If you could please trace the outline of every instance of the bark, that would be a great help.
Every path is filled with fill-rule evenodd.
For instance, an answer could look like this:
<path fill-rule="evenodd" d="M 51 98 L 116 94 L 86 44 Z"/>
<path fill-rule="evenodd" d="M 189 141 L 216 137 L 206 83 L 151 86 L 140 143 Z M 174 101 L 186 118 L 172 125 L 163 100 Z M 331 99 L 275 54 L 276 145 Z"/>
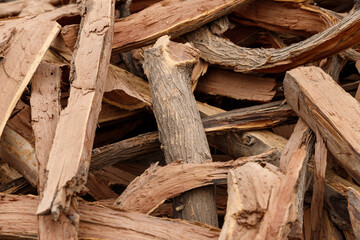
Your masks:
<path fill-rule="evenodd" d="M 164 0 L 128 17 L 116 21 L 114 28 L 114 41 L 113 46 L 114 52 L 124 52 L 144 46 L 148 45 L 154 42 L 162 36 L 169 35 L 173 38 L 194 30 L 203 25 L 229 13 L 235 9 L 246 4 L 250 0 L 197 0 L 193 1 L 187 0 Z M 76 34 L 66 37 L 68 46 L 74 46 L 76 39 Z M 201 6 L 201 8 L 194 8 L 194 6 Z"/>
<path fill-rule="evenodd" d="M 359 163 L 360 159 L 360 136 L 359 134 L 360 130 L 356 120 L 360 114 L 360 104 L 350 95 L 334 82 L 332 78 L 317 67 L 301 67 L 287 72 L 284 83 L 285 94 L 287 101 L 297 113 L 301 116 L 311 129 L 318 130 L 326 141 L 326 147 L 336 158 L 355 180 L 360 181 L 360 167 Z"/>
<path fill-rule="evenodd" d="M 344 18 L 339 22 L 324 31 L 314 35 L 306 40 L 296 43 L 284 48 L 278 49 L 268 48 L 270 49 L 254 49 L 237 46 L 229 41 L 217 36 L 211 32 L 207 25 L 193 32 L 186 35 L 186 39 L 193 43 L 195 47 L 199 49 L 201 53 L 201 58 L 210 63 L 220 65 L 234 70 L 240 72 L 256 71 L 277 73 L 308 63 L 314 62 L 338 53 L 351 47 L 357 44 L 360 38 L 360 32 L 357 31 L 360 25 L 360 11 L 355 11 L 354 13 Z"/>
<path fill-rule="evenodd" d="M 156 218 L 142 214 L 114 210 L 98 204 L 79 203 L 80 216 L 79 233 L 79 239 L 107 239 L 111 240 L 120 239 L 132 239 L 136 240 L 145 239 L 174 239 L 178 240 L 195 239 L 203 240 L 218 239 L 219 233 L 219 229 L 203 225 L 196 225 L 185 221 Z M 10 237 L 20 239 L 37 239 L 37 224 L 35 211 L 37 203 L 37 197 L 33 196 L 24 196 L 0 195 L 0 224 L 2 228 L 0 232 L 0 237 L 5 239 Z"/>
<path fill-rule="evenodd" d="M 75 48 L 71 70 L 71 81 L 72 83 L 67 107 L 61 112 L 47 166 L 48 178 L 44 191 L 44 195 L 39 204 L 37 214 L 42 215 L 51 212 L 54 218 L 57 219 L 62 209 L 67 212 L 73 194 L 80 191 L 86 181 L 90 160 L 93 142 L 97 121 L 101 106 L 101 101 L 103 94 L 104 88 L 111 52 L 114 15 L 114 1 L 109 0 L 104 2 L 89 0 L 82 4 L 83 15 L 78 42 Z M 73 138 L 73 142 L 68 140 Z"/>
<path fill-rule="evenodd" d="M 179 44 L 170 41 L 168 36 L 164 36 L 157 41 L 153 48 L 145 50 L 144 55 L 145 56 L 144 69 L 145 73 L 148 77 L 153 98 L 154 113 L 156 118 L 159 131 L 159 137 L 161 144 L 161 148 L 164 149 L 165 160 L 168 164 L 175 161 L 182 160 L 186 163 L 201 163 L 207 160 L 211 160 L 211 156 L 204 129 L 201 123 L 200 115 L 196 107 L 195 99 L 191 91 L 191 78 L 192 68 L 199 59 L 199 53 L 190 44 Z M 174 215 L 179 218 L 206 223 L 214 226 L 218 226 L 215 196 L 213 187 L 207 187 L 202 189 L 197 189 L 187 193 L 174 200 Z"/>
<path fill-rule="evenodd" d="M 206 134 L 209 136 L 221 133 L 223 134 L 228 131 L 246 131 L 264 129 L 296 121 L 296 118 L 291 108 L 287 105 L 282 105 L 281 102 L 275 102 L 267 104 L 229 111 L 225 113 L 218 114 L 202 119 Z M 118 162 L 127 160 L 142 156 L 149 153 L 153 153 L 160 150 L 160 145 L 157 132 L 153 132 L 144 134 L 102 147 L 94 149 L 92 155 L 92 159 L 90 168 L 95 169 L 100 169 L 106 166 L 114 164 Z"/>
<path fill-rule="evenodd" d="M 210 69 L 205 75 L 205 76 L 201 78 L 195 91 L 201 92 L 212 95 L 217 95 L 224 96 L 232 98 L 239 100 L 243 100 L 261 102 L 267 102 L 271 101 L 277 91 L 274 90 L 275 86 L 275 79 L 265 78 L 226 71 L 218 69 Z"/>
<path fill-rule="evenodd" d="M 114 206 L 121 209 L 143 213 L 150 214 L 161 204 L 168 199 L 176 196 L 186 191 L 208 185 L 217 184 L 226 184 L 227 175 L 230 170 L 239 166 L 243 165 L 248 162 L 273 162 L 277 160 L 278 155 L 276 150 L 272 149 L 262 154 L 254 156 L 241 158 L 232 161 L 224 162 L 208 162 L 200 164 L 196 163 L 183 164 L 180 162 L 174 162 L 163 167 L 159 167 L 157 164 L 153 165 L 131 183 L 115 202 Z"/>
<path fill-rule="evenodd" d="M 13 24 L 10 20 L 2 26 L 0 34 L 0 59 L 3 59 L 0 63 L 0 88 L 3 89 L 0 99 L 1 104 L 0 107 L 0 136 L 2 133 L 5 125 L 22 93 L 26 87 L 50 44 L 57 34 L 59 30 L 59 25 L 54 22 L 44 22 L 30 21 Z M 19 56 L 21 56 L 23 60 L 19 62 Z M 27 47 L 24 50 L 23 46 L 25 43 Z"/>

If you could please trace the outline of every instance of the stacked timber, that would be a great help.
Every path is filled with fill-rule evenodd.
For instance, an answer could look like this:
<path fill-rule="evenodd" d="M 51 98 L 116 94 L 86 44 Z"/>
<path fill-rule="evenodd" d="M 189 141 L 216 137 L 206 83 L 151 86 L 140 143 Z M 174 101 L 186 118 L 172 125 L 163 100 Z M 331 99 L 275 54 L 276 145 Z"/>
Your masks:
<path fill-rule="evenodd" d="M 273 240 L 294 239 L 305 240 L 320 239 L 349 240 L 360 239 L 360 6 L 358 1 L 310 0 L 44 0 L 7 0 L 0 3 L 0 239 L 240 239 Z"/>

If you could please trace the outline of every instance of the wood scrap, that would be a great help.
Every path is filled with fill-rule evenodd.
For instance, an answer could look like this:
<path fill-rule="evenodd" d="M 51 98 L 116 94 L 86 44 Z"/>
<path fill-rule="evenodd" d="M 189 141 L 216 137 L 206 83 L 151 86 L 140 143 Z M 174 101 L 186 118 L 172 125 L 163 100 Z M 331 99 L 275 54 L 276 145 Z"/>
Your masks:
<path fill-rule="evenodd" d="M 149 216 L 142 214 L 122 211 L 118 211 L 99 205 L 92 205 L 80 202 L 79 207 L 80 214 L 79 235 L 79 239 L 94 239 L 98 238 L 113 239 L 118 239 L 120 235 L 126 239 L 167 239 L 171 238 L 176 239 L 217 239 L 219 235 L 219 229 L 203 225 L 199 226 L 185 221 L 162 219 Z M 20 239 L 37 239 L 37 224 L 35 211 L 37 204 L 37 197 L 33 196 L 24 196 L 4 195 L 2 194 L 0 198 L 0 223 L 2 227 L 0 236 L 6 238 L 11 236 Z"/>
<path fill-rule="evenodd" d="M 150 214 L 161 204 L 166 200 L 172 197 L 174 197 L 186 191 L 203 186 L 214 184 L 222 184 L 226 183 L 227 173 L 233 168 L 243 165 L 248 162 L 273 162 L 277 160 L 277 156 L 276 151 L 272 149 L 262 154 L 249 157 L 244 157 L 233 161 L 223 162 L 217 162 L 195 163 L 182 164 L 178 161 L 163 167 L 159 167 L 158 164 L 153 165 L 148 169 L 139 177 L 132 182 L 116 201 L 114 205 L 118 208 L 143 213 Z M 166 191 L 163 189 L 169 189 Z"/>
<path fill-rule="evenodd" d="M 360 114 L 360 106 L 358 102 L 333 81 L 333 79 L 319 68 L 313 67 L 301 67 L 287 72 L 284 82 L 285 94 L 287 101 L 293 108 L 307 123 L 313 130 L 317 129 L 326 140 L 326 146 L 347 171 L 358 181 L 360 181 L 360 165 L 356 164 L 360 161 L 360 156 L 357 138 L 360 136 L 358 126 L 355 119 L 356 114 Z M 346 124 L 344 121 L 344 116 L 352 116 L 346 119 Z M 328 99 L 329 94 L 333 97 Z M 340 97 L 341 101 L 335 100 Z M 351 108 L 342 106 L 352 106 Z M 343 154 L 345 152 L 348 154 Z"/>
<path fill-rule="evenodd" d="M 0 109 L 0 136 L 2 133 L 5 125 L 22 93 L 26 87 L 50 44 L 59 31 L 59 25 L 54 22 L 44 22 L 40 23 L 36 21 L 32 22 L 31 21 L 18 25 L 14 25 L 9 20 L 7 23 L 3 23 L 1 34 L 1 46 L 0 44 L 1 59 L 6 59 L 1 62 L 0 75 L 2 79 L 0 88 L 3 89 L 4 93 L 0 95 L 0 102 L 2 102 Z M 23 61 L 18 61 L 19 51 L 26 42 L 27 48 L 21 53 L 22 55 Z M 11 71 L 15 68 L 18 71 Z"/>
<path fill-rule="evenodd" d="M 79 192 L 86 180 L 95 130 L 104 88 L 110 56 L 113 31 L 114 5 L 114 1 L 98 2 L 90 0 L 82 4 L 83 12 L 83 18 L 81 23 L 79 39 L 75 48 L 72 66 L 72 81 L 70 99 L 67 107 L 61 112 L 47 166 L 49 172 L 43 198 L 41 199 L 38 207 L 37 214 L 47 214 L 50 210 L 55 220 L 59 217 L 60 213 L 63 208 L 68 208 L 74 192 Z M 67 140 L 73 136 L 77 136 L 78 140 L 74 143 Z M 96 48 L 86 44 L 90 42 L 99 44 Z M 75 135 L 72 128 L 79 132 Z M 63 149 L 68 149 L 64 154 Z M 96 74 L 91 73 L 96 70 Z"/>

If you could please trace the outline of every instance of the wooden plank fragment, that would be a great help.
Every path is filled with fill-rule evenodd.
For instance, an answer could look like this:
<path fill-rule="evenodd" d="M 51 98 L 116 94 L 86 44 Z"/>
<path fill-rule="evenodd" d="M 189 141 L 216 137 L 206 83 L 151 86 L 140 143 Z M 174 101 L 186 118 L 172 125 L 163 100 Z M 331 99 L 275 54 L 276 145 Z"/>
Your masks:
<path fill-rule="evenodd" d="M 212 161 L 211 156 L 204 129 L 201 120 L 199 112 L 196 107 L 196 102 L 191 90 L 191 78 L 192 68 L 199 59 L 199 52 L 189 44 L 183 44 L 171 42 L 169 36 L 163 36 L 157 41 L 153 47 L 144 51 L 144 72 L 148 77 L 153 100 L 153 107 L 159 131 L 159 139 L 161 143 L 161 148 L 164 150 L 165 160 L 167 164 L 175 161 L 182 160 L 186 163 L 202 163 L 207 160 Z M 205 223 L 214 226 L 218 226 L 214 188 L 210 186 L 198 189 L 185 193 L 178 198 L 174 199 L 174 213 L 175 217 Z"/>
<path fill-rule="evenodd" d="M 157 218 L 142 214 L 114 210 L 98 204 L 89 204 L 81 202 L 79 205 L 80 217 L 79 232 L 79 239 L 107 239 L 111 240 L 124 239 L 132 239 L 136 240 L 147 239 L 163 239 L 186 240 L 198 239 L 201 240 L 214 240 L 218 239 L 219 233 L 219 229 L 203 225 L 197 225 L 184 221 Z M 33 239 L 37 239 L 37 224 L 35 212 L 37 205 L 37 197 L 33 196 L 25 196 L 3 195 L 0 195 L 0 226 L 1 224 L 0 238 Z"/>
<path fill-rule="evenodd" d="M 323 210 L 324 194 L 324 181 L 326 169 L 327 159 L 327 150 L 325 146 L 324 140 L 318 131 L 316 133 L 315 155 L 314 160 L 315 164 L 314 173 L 314 178 L 313 191 L 311 207 L 311 217 L 312 239 L 319 239 L 320 235 L 321 223 Z"/>
<path fill-rule="evenodd" d="M 233 170 L 230 170 L 228 176 L 228 201 L 224 224 L 220 235 L 219 240 L 228 240 L 237 239 L 241 240 L 252 239 L 272 239 L 270 238 L 262 238 L 258 235 L 262 228 L 264 216 L 269 208 L 269 201 L 274 195 L 278 194 L 279 188 L 283 175 L 275 167 L 270 164 L 267 164 L 263 167 L 258 164 L 250 162 Z"/>
<path fill-rule="evenodd" d="M 212 33 L 208 26 L 203 27 L 186 35 L 186 38 L 193 43 L 196 48 L 200 50 L 203 59 L 211 64 L 217 64 L 234 70 L 240 72 L 256 71 L 267 72 L 280 72 L 308 63 L 314 62 L 338 53 L 355 45 L 359 42 L 360 36 L 359 28 L 360 24 L 360 10 L 355 12 L 344 18 L 336 24 L 321 32 L 305 40 L 280 49 L 274 49 L 246 48 L 238 46 L 225 39 L 219 37 Z"/>
<path fill-rule="evenodd" d="M 359 102 L 346 92 L 337 84 L 333 80 L 333 79 L 319 68 L 315 67 L 300 67 L 287 72 L 284 82 L 285 95 L 288 103 L 291 105 L 295 112 L 301 116 L 311 129 L 318 130 L 326 141 L 326 147 L 336 158 L 341 164 L 351 175 L 356 181 L 360 182 L 360 126 L 357 120 L 360 116 L 360 106 Z"/>
<path fill-rule="evenodd" d="M 280 161 L 280 169 L 284 176 L 281 182 L 278 193 L 270 199 L 269 206 L 267 213 L 264 217 L 264 229 L 259 233 L 260 239 L 284 239 L 289 235 L 294 238 L 300 238 L 302 235 L 303 225 L 303 202 L 306 189 L 306 180 L 307 164 L 313 152 L 314 142 L 314 137 L 309 128 L 301 118 L 299 120 L 292 135 L 284 149 Z"/>
<path fill-rule="evenodd" d="M 206 134 L 209 135 L 221 133 L 228 131 L 246 131 L 264 129 L 296 121 L 296 118 L 291 108 L 287 105 L 282 105 L 281 102 L 274 102 L 258 106 L 234 110 L 219 114 L 207 117 L 202 119 Z M 120 161 L 124 161 L 144 155 L 144 154 L 156 152 L 160 149 L 160 145 L 157 132 L 153 132 L 144 134 L 102 147 L 94 149 L 92 154 L 91 169 L 100 169 L 105 166 L 114 164 Z"/>
<path fill-rule="evenodd" d="M 269 102 L 274 96 L 276 92 L 274 89 L 276 83 L 275 79 L 265 78 L 249 75 L 212 68 L 203 76 L 205 77 L 201 77 L 197 86 L 196 91 L 202 92 L 207 94 L 224 96 L 240 100 L 254 101 L 261 102 Z"/>
<path fill-rule="evenodd" d="M 86 180 L 90 162 L 90 158 L 97 121 L 101 106 L 101 102 L 111 53 L 111 48 L 113 33 L 114 9 L 114 1 L 109 0 L 105 1 L 101 1 L 87 0 L 83 5 L 83 17 L 81 23 L 79 39 L 75 48 L 71 69 L 71 75 L 72 83 L 67 107 L 61 113 L 57 127 L 47 166 L 48 178 L 44 192 L 44 196 L 41 200 L 38 207 L 37 214 L 48 214 L 50 210 L 55 220 L 57 219 L 62 209 L 66 209 L 69 205 L 72 198 L 72 194 L 81 190 Z"/>
<path fill-rule="evenodd" d="M 0 106 L 0 137 L 6 124 L 6 123 L 10 116 L 12 111 L 35 71 L 46 51 L 59 31 L 59 25 L 55 22 L 36 22 L 28 20 L 30 21 L 14 24 L 10 21 L 2 23 L 0 35 L 0 58 L 3 59 L 0 64 L 0 89 L 2 89 L 0 96 L 0 102 L 2 103 Z M 22 57 L 22 61 L 19 61 L 19 53 Z"/>
<path fill-rule="evenodd" d="M 114 52 L 124 52 L 144 46 L 152 43 L 162 36 L 169 35 L 173 38 L 177 37 L 183 34 L 194 30 L 203 25 L 229 13 L 241 6 L 246 4 L 250 0 L 164 0 L 128 17 L 116 21 L 114 28 L 114 39 L 113 46 Z M 66 30 L 71 36 L 66 36 L 67 41 L 66 46 L 74 46 L 77 34 L 75 34 L 76 31 Z M 196 7 L 193 6 L 202 6 Z"/>
<path fill-rule="evenodd" d="M 357 239 L 360 239 L 360 193 L 354 189 L 353 188 L 349 188 L 348 192 L 347 190 L 348 202 L 348 208 L 350 216 L 352 227 L 354 234 Z"/>
<path fill-rule="evenodd" d="M 35 138 L 35 152 L 38 163 L 38 182 L 37 186 L 39 195 L 39 199 L 42 199 L 44 188 L 47 178 L 46 168 L 56 129 L 57 124 L 60 117 L 60 85 L 62 77 L 62 72 L 61 65 L 43 61 L 39 66 L 32 78 L 32 91 L 30 100 L 32 115 L 31 113 L 33 127 Z M 51 216 L 38 216 L 38 235 L 40 239 L 77 239 L 78 223 L 79 217 L 75 210 L 71 208 L 71 216 L 73 217 L 73 221 L 63 214 L 61 214 L 58 221 L 54 222 Z"/>
<path fill-rule="evenodd" d="M 156 163 L 149 168 L 140 176 L 135 179 L 118 198 L 114 204 L 118 208 L 126 210 L 149 214 L 153 212 L 158 206 L 168 199 L 176 196 L 186 191 L 196 188 L 214 184 L 226 184 L 227 175 L 230 170 L 249 162 L 273 162 L 278 159 L 276 151 L 272 149 L 262 154 L 254 156 L 241 158 L 232 161 L 224 162 L 208 162 L 200 164 L 196 163 L 182 164 L 179 162 L 175 162 L 163 167 L 159 167 Z"/>

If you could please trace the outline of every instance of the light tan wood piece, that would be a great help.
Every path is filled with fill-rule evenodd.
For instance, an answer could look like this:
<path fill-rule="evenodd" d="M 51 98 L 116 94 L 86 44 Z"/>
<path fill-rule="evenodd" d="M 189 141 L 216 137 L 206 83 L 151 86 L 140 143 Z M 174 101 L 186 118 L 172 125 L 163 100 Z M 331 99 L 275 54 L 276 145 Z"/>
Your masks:
<path fill-rule="evenodd" d="M 301 116 L 311 129 L 318 130 L 323 138 L 325 139 L 327 148 L 356 181 L 360 182 L 360 125 L 357 119 L 360 118 L 360 103 L 350 95 L 343 90 L 332 78 L 321 69 L 316 67 L 300 67 L 287 72 L 284 82 L 285 95 L 288 103 L 291 105 L 295 112 Z"/>
<path fill-rule="evenodd" d="M 17 25 L 11 21 L 1 22 L 0 40 L 0 58 L 3 59 L 0 64 L 0 89 L 2 89 L 0 96 L 0 136 L 2 133 L 5 125 L 22 93 L 26 87 L 49 46 L 59 31 L 60 27 L 56 22 L 49 21 L 47 22 L 32 21 L 31 20 L 24 22 L 17 22 Z M 18 59 L 21 54 L 21 61 Z"/>
<path fill-rule="evenodd" d="M 40 202 L 38 207 L 37 214 L 41 215 L 51 213 L 56 220 L 62 210 L 67 211 L 72 198 L 72 193 L 81 191 L 86 181 L 87 175 L 89 169 L 91 153 L 97 121 L 101 106 L 101 101 L 103 94 L 111 52 L 113 30 L 114 12 L 114 1 L 110 0 L 104 1 L 88 0 L 82 3 L 83 13 L 80 31 L 79 39 L 75 48 L 71 70 L 71 89 L 67 107 L 61 112 L 47 166 L 48 178 L 43 197 Z"/>
<path fill-rule="evenodd" d="M 31 80 L 32 84 L 30 101 L 32 114 L 31 113 L 32 122 L 35 138 L 35 152 L 38 163 L 38 186 L 39 199 L 42 199 L 44 188 L 47 178 L 46 168 L 56 129 L 57 124 L 60 116 L 60 112 L 61 108 L 60 103 L 60 85 L 62 77 L 62 72 L 61 65 L 42 61 Z M 55 222 L 51 216 L 38 216 L 38 233 L 39 239 L 77 239 L 78 222 L 79 218 L 78 214 L 73 208 L 70 213 L 72 213 L 73 221 L 63 214 L 59 218 L 60 220 Z"/>

